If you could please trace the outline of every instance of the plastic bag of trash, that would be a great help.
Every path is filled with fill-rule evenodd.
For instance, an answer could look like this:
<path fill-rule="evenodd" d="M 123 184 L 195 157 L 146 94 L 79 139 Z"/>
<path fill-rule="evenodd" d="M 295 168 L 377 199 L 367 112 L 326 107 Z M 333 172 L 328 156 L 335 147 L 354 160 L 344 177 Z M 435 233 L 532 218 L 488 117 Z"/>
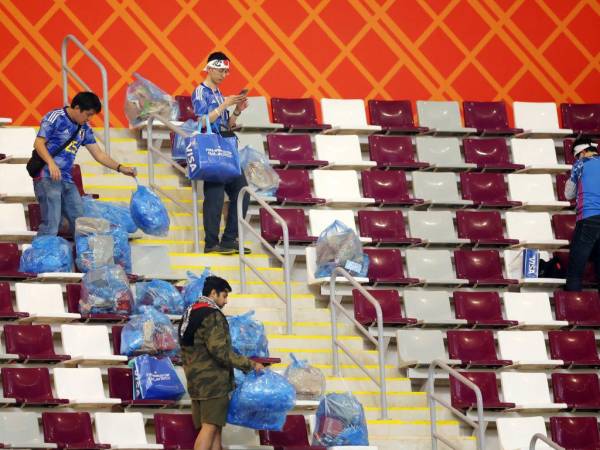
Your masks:
<path fill-rule="evenodd" d="M 82 280 L 81 299 L 80 297 L 79 308 L 82 314 L 89 314 L 108 313 L 128 315 L 132 312 L 133 298 L 127 276 L 123 269 L 117 265 L 109 265 L 95 269 L 91 269 L 85 274 Z"/>
<path fill-rule="evenodd" d="M 133 73 L 135 79 L 127 88 L 125 102 L 125 113 L 131 126 L 136 126 L 148 118 L 152 113 L 167 119 L 176 120 L 179 114 L 178 104 L 173 98 L 153 83 L 137 73 Z"/>
<path fill-rule="evenodd" d="M 316 257 L 317 269 L 315 275 L 316 278 L 330 277 L 333 270 L 337 267 L 342 267 L 348 271 L 352 276 L 364 277 L 367 275 L 369 263 L 367 255 L 363 252 L 363 248 L 359 238 L 354 231 L 340 221 L 336 220 L 333 223 L 323 230 L 318 239 L 316 245 Z"/>
<path fill-rule="evenodd" d="M 238 354 L 249 357 L 269 357 L 268 342 L 264 329 L 264 325 L 260 322 L 253 319 L 254 311 L 250 311 L 241 315 L 227 317 L 233 349 Z"/>
<path fill-rule="evenodd" d="M 19 270 L 21 272 L 35 273 L 58 272 L 71 272 L 73 268 L 73 260 L 71 247 L 65 239 L 55 236 L 39 236 L 33 240 L 31 246 L 23 251 L 21 256 Z"/>
<path fill-rule="evenodd" d="M 158 196 L 149 188 L 138 184 L 137 189 L 132 194 L 130 204 L 130 209 L 132 218 L 136 225 L 145 233 L 150 235 L 163 236 L 167 235 L 169 231 L 170 221 L 166 207 Z"/>
<path fill-rule="evenodd" d="M 245 146 L 240 152 L 240 162 L 249 186 L 255 191 L 261 195 L 266 196 L 274 196 L 280 184 L 280 177 L 270 164 L 268 158 L 261 152 L 249 146 Z"/>
<path fill-rule="evenodd" d="M 298 360 L 294 354 L 289 354 L 293 362 L 286 368 L 284 375 L 294 387 L 296 391 L 296 397 L 300 400 L 318 400 L 324 395 L 326 387 L 326 380 L 323 372 L 319 369 L 311 365 L 305 360 Z"/>
<path fill-rule="evenodd" d="M 139 314 L 132 316 L 130 320 L 123 328 L 121 336 L 121 343 L 120 354 L 129 356 L 138 355 L 144 353 L 159 356 L 177 356 L 180 350 L 177 333 L 168 317 L 150 306 L 142 306 Z"/>
<path fill-rule="evenodd" d="M 324 396 L 319 405 L 316 415 L 316 424 L 314 432 L 312 445 L 329 447 L 336 446 L 368 446 L 368 432 L 363 407 L 353 394 L 349 393 L 330 393 Z"/>
<path fill-rule="evenodd" d="M 151 306 L 162 313 L 175 315 L 179 314 L 183 314 L 184 308 L 184 303 L 183 298 L 179 291 L 172 284 L 162 280 L 153 280 L 149 282 L 140 282 L 136 284 L 136 295 L 135 312 L 139 314 L 141 306 Z"/>

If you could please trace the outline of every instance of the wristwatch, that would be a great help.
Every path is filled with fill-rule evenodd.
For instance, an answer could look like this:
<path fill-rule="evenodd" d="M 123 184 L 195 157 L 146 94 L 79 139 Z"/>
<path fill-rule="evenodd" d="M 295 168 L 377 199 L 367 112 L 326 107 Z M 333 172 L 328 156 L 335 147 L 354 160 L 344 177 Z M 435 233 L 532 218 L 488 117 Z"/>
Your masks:
<path fill-rule="evenodd" d="M 237 112 L 236 111 L 235 109 L 233 112 L 233 115 L 237 117 L 241 115 L 241 111 Z"/>

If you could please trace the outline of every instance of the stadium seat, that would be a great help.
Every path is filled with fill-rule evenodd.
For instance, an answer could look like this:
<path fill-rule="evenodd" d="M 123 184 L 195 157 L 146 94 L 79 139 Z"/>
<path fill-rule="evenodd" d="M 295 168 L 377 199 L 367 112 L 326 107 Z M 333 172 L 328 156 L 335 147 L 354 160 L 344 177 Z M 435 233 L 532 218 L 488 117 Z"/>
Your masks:
<path fill-rule="evenodd" d="M 385 284 L 406 285 L 418 284 L 420 280 L 413 278 L 407 278 L 404 273 L 402 256 L 399 249 L 365 248 L 362 250 L 369 258 L 369 263 L 367 276 L 373 285 Z"/>
<path fill-rule="evenodd" d="M 567 408 L 567 405 L 563 403 L 553 403 L 550 397 L 548 382 L 546 373 L 542 372 L 519 372 L 501 371 L 500 376 L 503 397 L 505 401 L 515 403 L 515 410 L 526 411 L 526 410 L 539 411 L 553 411 Z"/>
<path fill-rule="evenodd" d="M 508 174 L 508 186 L 511 200 L 518 201 L 522 203 L 523 208 L 535 210 L 541 210 L 562 209 L 570 206 L 570 202 L 557 201 L 554 195 L 554 189 L 551 176 L 548 174 Z"/>
<path fill-rule="evenodd" d="M 465 319 L 456 319 L 451 311 L 449 291 L 441 290 L 406 290 L 403 292 L 404 304 L 407 316 L 416 318 L 422 326 L 445 327 L 456 327 L 468 324 Z"/>
<path fill-rule="evenodd" d="M 177 119 L 179 121 L 184 122 L 188 120 L 196 120 L 196 114 L 193 107 L 191 96 L 183 95 L 178 95 L 174 97 L 179 109 L 179 115 Z"/>
<path fill-rule="evenodd" d="M 356 226 L 354 212 L 349 209 L 340 210 L 320 209 L 311 209 L 308 214 L 309 218 L 310 234 L 319 237 L 323 231 L 337 220 L 358 234 Z"/>
<path fill-rule="evenodd" d="M 551 375 L 553 396 L 556 403 L 563 403 L 567 404 L 569 409 L 576 410 L 595 410 L 600 409 L 600 381 L 597 373 L 552 373 Z"/>
<path fill-rule="evenodd" d="M 319 446 L 311 446 L 309 442 L 306 421 L 304 415 L 287 415 L 285 423 L 281 431 L 275 431 L 259 430 L 260 445 L 265 446 L 269 446 L 276 450 L 285 450 L 289 449 L 300 450 L 325 450 L 327 447 Z"/>
<path fill-rule="evenodd" d="M 25 168 L 25 164 L 0 164 L 0 199 L 5 202 L 24 202 L 33 201 L 35 197 L 32 180 Z"/>
<path fill-rule="evenodd" d="M 7 282 L 0 282 L 0 321 L 13 320 L 23 318 L 28 316 L 28 314 L 23 312 L 15 312 L 13 306 L 12 301 L 12 297 L 10 289 L 10 284 Z"/>
<path fill-rule="evenodd" d="M 553 139 L 523 139 L 513 138 L 511 141 L 512 160 L 517 164 L 521 164 L 525 167 L 518 172 L 537 173 L 559 173 L 571 170 L 571 164 L 559 164 L 557 160 L 556 152 Z"/>
<path fill-rule="evenodd" d="M 412 278 L 416 278 L 426 285 L 461 285 L 468 284 L 468 280 L 464 279 L 458 279 L 454 273 L 450 250 L 433 250 L 407 249 L 405 254 L 407 267 L 408 276 Z"/>
<path fill-rule="evenodd" d="M 568 138 L 563 140 L 563 150 L 564 160 L 565 164 L 570 164 L 572 165 L 575 161 L 575 156 L 574 158 L 572 147 L 573 149 L 573 144 L 575 140 L 574 138 Z M 595 140 L 596 144 L 599 140 Z"/>
<path fill-rule="evenodd" d="M 116 398 L 107 398 L 103 386 L 100 368 L 95 367 L 91 368 L 53 368 L 54 385 L 55 391 L 58 397 L 68 399 L 70 404 L 88 408 L 95 408 L 110 407 L 121 403 L 121 400 Z"/>
<path fill-rule="evenodd" d="M 156 436 L 156 442 L 163 445 L 165 450 L 193 449 L 198 432 L 195 428 L 191 414 L 154 414 L 154 424 Z"/>
<path fill-rule="evenodd" d="M 536 330 L 534 331 L 498 331 L 497 336 L 498 350 L 500 358 L 514 361 L 511 367 L 520 368 L 552 368 L 562 365 L 562 360 L 549 360 L 545 342 L 543 331 Z"/>
<path fill-rule="evenodd" d="M 576 199 L 567 200 L 564 192 L 565 188 L 566 182 L 569 179 L 570 175 L 569 173 L 565 173 L 561 174 L 556 174 L 555 181 L 556 179 L 556 189 L 558 200 L 568 202 L 570 208 L 575 207 L 576 203 Z"/>
<path fill-rule="evenodd" d="M 92 424 L 90 414 L 86 412 L 66 412 L 64 413 L 42 412 L 42 420 L 44 436 L 45 441 L 57 444 L 58 448 L 93 449 L 106 449 L 111 448 L 109 444 L 95 442 L 93 434 Z"/>
<path fill-rule="evenodd" d="M 103 443 L 109 444 L 111 449 L 163 449 L 163 444 L 149 444 L 146 437 L 144 419 L 141 413 L 137 412 L 114 413 L 98 412 L 94 414 L 95 429 L 98 440 Z"/>
<path fill-rule="evenodd" d="M 295 208 L 285 209 L 279 208 L 274 210 L 286 222 L 288 229 L 288 237 L 291 244 L 308 244 L 316 241 L 317 237 L 308 235 L 304 210 L 300 208 Z M 263 208 L 260 208 L 259 212 L 261 231 L 262 237 L 269 242 L 275 244 L 283 243 L 283 233 L 281 225 Z"/>
<path fill-rule="evenodd" d="M 583 450 L 590 450 L 600 448 L 600 433 L 598 427 L 598 422 L 596 417 L 550 417 L 550 427 L 552 439 L 555 443 L 566 449 L 572 450 L 576 449 Z"/>
<path fill-rule="evenodd" d="M 502 218 L 498 211 L 473 211 L 461 210 L 456 212 L 456 219 L 459 239 L 466 239 L 476 246 L 505 246 L 518 244 L 519 240 L 504 237 Z"/>
<path fill-rule="evenodd" d="M 301 167 L 312 168 L 326 166 L 328 162 L 314 159 L 313 148 L 310 135 L 304 134 L 267 134 L 267 147 L 269 159 L 277 163 L 275 164 L 284 168 L 297 167 Z"/>
<path fill-rule="evenodd" d="M 523 165 L 512 163 L 509 159 L 508 149 L 505 138 L 495 138 L 483 139 L 465 138 L 463 141 L 463 150 L 466 163 L 476 164 L 478 170 L 487 171 L 513 171 L 523 169 Z"/>
<path fill-rule="evenodd" d="M 357 135 L 327 135 L 319 134 L 315 136 L 315 147 L 316 157 L 320 160 L 328 162 L 327 168 L 344 169 L 359 169 L 374 167 L 378 163 L 368 160 L 363 160 L 359 139 Z"/>
<path fill-rule="evenodd" d="M 323 120 L 326 123 L 331 124 L 332 128 L 326 131 L 327 133 L 356 134 L 370 134 L 382 131 L 380 126 L 367 124 L 366 113 L 363 99 L 336 99 L 322 98 L 320 103 Z"/>
<path fill-rule="evenodd" d="M 447 337 L 448 351 L 450 358 L 461 361 L 461 365 L 468 367 L 477 366 L 497 367 L 508 366 L 512 364 L 511 360 L 498 359 L 493 333 L 489 330 L 475 330 L 471 331 L 453 330 L 448 330 Z"/>
<path fill-rule="evenodd" d="M 524 130 L 519 136 L 530 137 L 562 137 L 573 133 L 572 129 L 562 129 L 559 127 L 557 110 L 556 104 L 552 103 L 532 102 L 521 102 L 517 101 L 513 103 L 515 126 Z"/>
<path fill-rule="evenodd" d="M 330 277 L 326 277 L 316 278 L 315 274 L 318 268 L 316 261 L 316 248 L 313 246 L 308 246 L 305 250 L 306 263 L 307 283 L 310 285 L 318 285 L 329 284 L 330 281 Z M 336 278 L 337 284 L 348 284 L 346 278 L 340 276 Z M 369 279 L 365 277 L 354 277 L 357 282 L 362 283 L 368 283 Z M 338 285 L 338 291 L 342 290 Z M 350 291 L 346 294 L 349 295 Z"/>
<path fill-rule="evenodd" d="M 508 199 L 507 195 L 508 189 L 503 174 L 499 173 L 461 173 L 460 178 L 461 190 L 463 199 L 470 201 L 477 207 L 504 208 L 511 208 L 522 205 L 520 202 Z"/>
<path fill-rule="evenodd" d="M 478 285 L 493 285 L 506 286 L 514 284 L 518 284 L 518 281 L 513 279 L 507 279 L 503 276 L 502 269 L 502 264 L 499 253 L 495 250 L 455 250 L 454 255 L 457 277 L 463 279 L 467 279 L 469 284 Z"/>
<path fill-rule="evenodd" d="M 520 327 L 543 329 L 559 328 L 568 326 L 568 322 L 561 320 L 553 320 L 549 297 L 546 292 L 505 292 L 503 295 L 504 306 L 507 319 L 517 321 Z"/>
<path fill-rule="evenodd" d="M 415 197 L 422 199 L 426 202 L 436 206 L 461 207 L 473 206 L 474 202 L 470 200 L 463 199 L 459 197 L 458 188 L 455 174 L 448 172 L 438 172 L 434 173 L 420 172 L 413 172 L 412 177 L 413 190 Z"/>
<path fill-rule="evenodd" d="M 50 380 L 50 376 L 48 368 L 20 368 L 2 367 L 1 374 L 4 397 L 14 399 L 18 406 L 55 406 L 69 403 L 68 400 L 64 399 L 55 398 L 52 392 Z"/>
<path fill-rule="evenodd" d="M 367 291 L 377 300 L 381 307 L 383 320 L 383 325 L 412 325 L 417 323 L 417 319 L 404 317 L 402 313 L 400 297 L 398 291 L 393 289 L 371 289 Z M 357 321 L 365 326 L 376 325 L 376 312 L 374 307 L 359 290 L 353 288 L 352 293 L 354 304 L 354 316 Z"/>
<path fill-rule="evenodd" d="M 4 324 L 4 330 L 5 342 L 7 353 L 17 355 L 20 362 L 58 362 L 70 359 L 71 356 L 55 353 L 53 338 L 51 329 L 49 325 L 20 325 Z"/>
<path fill-rule="evenodd" d="M 13 204 L 0 204 L 0 240 L 5 241 L 17 241 L 15 242 L 30 241 L 35 236 L 36 232 L 34 231 L 29 231 L 25 219 L 25 213 L 23 205 L 19 203 L 15 203 Z"/>
<path fill-rule="evenodd" d="M 80 314 L 65 312 L 62 288 L 60 284 L 22 283 L 16 283 L 15 288 L 17 309 L 22 312 L 26 312 L 30 315 L 22 320 L 38 322 L 60 322 L 76 320 L 81 318 Z"/>
<path fill-rule="evenodd" d="M 37 274 L 21 272 L 19 270 L 21 253 L 16 243 L 0 243 L 0 278 L 19 279 L 32 278 L 36 277 Z"/>
<path fill-rule="evenodd" d="M 600 327 L 600 297 L 597 291 L 568 292 L 566 291 L 555 291 L 553 296 L 555 308 L 555 313 L 557 320 L 561 320 L 568 321 L 569 325 L 576 327 Z"/>
<path fill-rule="evenodd" d="M 29 229 L 33 232 L 38 232 L 41 224 L 41 214 L 40 205 L 37 203 L 29 203 L 27 206 L 27 213 L 29 225 Z M 66 239 L 72 239 L 74 234 L 69 231 L 68 221 L 62 219 L 59 228 L 58 236 L 62 237 Z"/>
<path fill-rule="evenodd" d="M 0 153 L 5 154 L 5 159 L 1 162 L 27 162 L 31 158 L 33 146 L 37 133 L 36 129 L 32 127 L 4 127 L 0 128 Z"/>
<path fill-rule="evenodd" d="M 247 146 L 251 147 L 253 149 L 258 151 L 263 154 L 265 153 L 265 149 L 263 135 L 260 133 L 250 133 L 240 132 L 236 134 L 238 141 L 238 149 L 242 149 Z"/>
<path fill-rule="evenodd" d="M 316 198 L 311 192 L 310 180 L 308 171 L 304 169 L 286 169 L 288 170 L 275 169 L 280 178 L 280 183 L 276 195 L 277 201 L 283 205 L 288 204 L 323 204 L 327 201 L 322 198 Z"/>
<path fill-rule="evenodd" d="M 512 249 L 510 250 L 504 250 L 503 255 L 504 267 L 507 277 L 519 280 L 520 285 L 545 286 L 556 286 L 565 284 L 565 278 L 550 278 L 546 277 L 530 278 L 525 278 L 523 275 L 523 249 Z M 551 255 L 546 251 L 540 251 L 540 258 L 547 261 L 551 259 Z"/>
<path fill-rule="evenodd" d="M 461 117 L 458 103 L 453 101 L 420 101 L 419 99 L 416 103 L 420 126 L 425 126 L 429 128 L 429 132 L 435 135 L 458 135 L 463 136 L 476 133 L 477 128 L 466 128 L 462 126 Z"/>
<path fill-rule="evenodd" d="M 418 136 L 416 139 L 416 148 L 419 161 L 429 164 L 429 168 L 435 170 L 468 170 L 477 168 L 476 164 L 469 163 L 465 163 L 462 158 L 460 150 L 460 144 L 458 138 L 452 137 L 440 137 Z"/>
<path fill-rule="evenodd" d="M 110 347 L 107 325 L 67 325 L 63 324 L 61 327 L 62 346 L 65 353 L 72 357 L 67 364 L 83 364 L 90 365 L 117 364 L 127 362 L 127 357 L 114 355 Z"/>
<path fill-rule="evenodd" d="M 73 182 L 76 186 L 81 196 L 85 196 L 86 195 L 90 196 L 95 199 L 99 198 L 99 195 L 95 194 L 85 193 L 83 186 L 83 180 L 81 172 L 81 168 L 79 164 L 74 164 L 71 171 Z"/>
<path fill-rule="evenodd" d="M 387 244 L 400 245 L 417 245 L 421 243 L 420 239 L 412 237 L 407 237 L 405 228 L 404 217 L 401 210 L 362 210 L 358 212 L 358 220 L 361 238 L 370 239 L 372 243 L 378 246 Z"/>
<path fill-rule="evenodd" d="M 434 360 L 439 359 L 451 365 L 459 363 L 459 361 L 450 360 L 447 355 L 444 346 L 443 333 L 439 330 L 403 329 L 396 331 L 397 346 L 400 368 L 415 366 L 429 366 Z"/>
<path fill-rule="evenodd" d="M 120 352 L 121 346 L 121 335 L 123 327 L 123 325 L 115 325 L 111 327 L 111 331 L 110 336 L 111 341 L 114 355 L 119 355 L 122 353 Z"/>
<path fill-rule="evenodd" d="M 361 181 L 363 190 L 363 194 L 367 197 L 374 199 L 375 203 L 381 206 L 406 206 L 423 204 L 423 200 L 419 198 L 413 198 L 409 192 L 405 174 L 403 171 L 390 171 L 372 170 L 370 171 L 363 171 L 361 175 Z"/>
<path fill-rule="evenodd" d="M 502 308 L 498 292 L 468 291 L 453 291 L 453 298 L 456 318 L 466 320 L 468 325 L 475 327 L 479 326 L 484 327 L 509 327 L 517 325 L 517 321 L 504 319 L 502 315 Z"/>
<path fill-rule="evenodd" d="M 331 128 L 331 125 L 318 123 L 314 101 L 312 98 L 295 98 L 291 99 L 285 98 L 277 98 L 273 97 L 271 101 L 273 120 L 276 123 L 282 124 L 285 130 L 292 132 L 296 131 L 309 132 L 317 132 Z"/>
<path fill-rule="evenodd" d="M 552 230 L 550 215 L 545 212 L 506 212 L 505 217 L 507 233 L 509 238 L 519 241 L 519 245 L 527 247 L 538 248 L 559 248 L 569 245 L 569 241 L 565 239 L 555 239 Z"/>
<path fill-rule="evenodd" d="M 596 287 L 598 282 L 598 273 L 600 273 L 600 267 L 596 268 L 595 264 L 590 260 L 588 260 L 585 266 L 583 277 L 583 286 Z M 557 257 L 559 266 L 562 270 L 562 273 L 565 278 L 568 271 L 569 261 L 569 251 L 555 251 L 552 255 L 553 257 Z"/>
<path fill-rule="evenodd" d="M 557 240 L 565 240 L 570 242 L 572 238 L 575 229 L 576 219 L 576 215 L 572 214 L 554 214 L 552 217 L 552 224 L 554 232 L 554 235 Z"/>
<path fill-rule="evenodd" d="M 461 239 L 457 237 L 452 214 L 450 211 L 408 211 L 408 219 L 409 229 L 411 236 L 421 239 L 425 245 L 436 245 L 438 244 L 445 245 L 459 246 L 471 243 L 470 239 Z"/>
<path fill-rule="evenodd" d="M 565 128 L 572 129 L 575 134 L 596 136 L 600 135 L 600 104 L 585 104 L 563 103 L 560 106 L 562 118 L 562 123 Z"/>
<path fill-rule="evenodd" d="M 499 409 L 514 408 L 514 403 L 504 402 L 500 401 L 495 372 L 458 372 L 462 375 L 478 386 L 481 392 L 482 398 L 483 408 L 488 409 Z M 452 406 L 460 410 L 466 410 L 475 409 L 477 405 L 475 393 L 472 389 L 452 376 L 450 376 L 450 396 Z"/>
<path fill-rule="evenodd" d="M 74 284 L 70 283 L 66 285 L 66 295 L 67 311 L 70 313 L 79 313 L 81 316 L 82 321 L 89 322 L 97 321 L 108 322 L 122 322 L 128 320 L 129 316 L 125 314 L 107 313 L 81 313 L 80 310 L 81 284 Z"/>
<path fill-rule="evenodd" d="M 370 159 L 376 162 L 379 169 L 392 169 L 417 170 L 426 168 L 430 165 L 425 162 L 415 160 L 415 152 L 411 137 L 407 136 L 396 136 L 370 135 L 368 138 Z"/>
<path fill-rule="evenodd" d="M 358 177 L 357 172 L 353 170 L 338 170 L 334 171 L 328 170 L 312 170 L 315 195 L 319 198 L 325 198 L 328 204 L 336 204 L 356 206 L 365 205 L 376 203 L 374 199 L 361 196 L 359 188 Z M 340 190 L 340 186 L 344 186 L 343 190 Z"/>
<path fill-rule="evenodd" d="M 0 442 L 11 448 L 28 449 L 57 448 L 56 444 L 43 442 L 44 440 L 38 422 L 39 413 L 35 412 L 0 412 Z"/>
<path fill-rule="evenodd" d="M 415 126 L 413 116 L 412 106 L 410 100 L 378 100 L 370 99 L 368 103 L 371 124 L 380 126 L 385 134 L 420 134 L 428 131 L 428 127 Z"/>
<path fill-rule="evenodd" d="M 266 98 L 261 96 L 256 96 L 252 97 L 247 97 L 248 105 L 237 124 L 240 130 L 245 132 L 252 131 L 265 131 L 280 130 L 284 128 L 284 125 L 277 123 L 272 123 L 269 116 Z"/>
<path fill-rule="evenodd" d="M 564 360 L 564 367 L 576 367 L 587 366 L 596 367 L 600 366 L 600 358 L 598 358 L 598 352 L 595 339 L 594 331 L 590 330 L 580 330 L 576 331 L 549 331 L 548 336 L 551 358 Z"/>
<path fill-rule="evenodd" d="M 476 101 L 463 101 L 464 122 L 467 127 L 472 127 L 477 129 L 477 133 L 483 136 L 492 135 L 511 135 L 522 132 L 522 129 L 513 128 L 509 126 L 506 106 L 503 101 L 482 102 Z"/>
<path fill-rule="evenodd" d="M 107 369 L 108 383 L 108 393 L 110 398 L 119 398 L 121 401 L 121 406 L 128 407 L 157 407 L 174 406 L 176 401 L 168 400 L 144 399 L 133 399 L 134 383 L 132 369 L 127 367 L 110 367 Z"/>
<path fill-rule="evenodd" d="M 496 419 L 496 425 L 498 434 L 498 438 L 501 450 L 529 449 L 531 438 L 536 434 L 540 434 L 547 437 L 546 429 L 545 425 L 544 418 L 540 416 L 534 417 L 520 417 L 500 418 Z M 534 450 L 549 450 L 551 447 L 542 442 L 538 441 Z"/>

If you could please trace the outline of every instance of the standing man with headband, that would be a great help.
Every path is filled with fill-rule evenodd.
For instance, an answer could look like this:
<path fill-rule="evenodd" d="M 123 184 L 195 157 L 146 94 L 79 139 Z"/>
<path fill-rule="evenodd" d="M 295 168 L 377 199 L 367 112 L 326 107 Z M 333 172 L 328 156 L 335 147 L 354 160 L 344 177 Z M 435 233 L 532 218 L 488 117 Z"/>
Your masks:
<path fill-rule="evenodd" d="M 598 152 L 598 144 L 587 138 L 583 137 L 577 139 L 573 145 L 573 153 L 576 160 L 572 167 L 570 179 L 565 184 L 565 197 L 570 200 L 576 198 L 576 224 L 574 234 L 570 246 L 570 252 L 565 291 L 582 291 L 582 280 L 586 265 L 591 256 L 595 266 L 596 276 L 600 281 L 600 158 Z"/>
<path fill-rule="evenodd" d="M 203 222 L 205 234 L 205 253 L 233 254 L 238 253 L 237 200 L 240 190 L 247 185 L 243 172 L 239 177 L 227 183 L 204 182 Z M 247 106 L 247 90 L 243 90 L 237 95 L 224 97 L 218 87 L 229 74 L 230 66 L 229 58 L 223 52 L 215 52 L 210 54 L 204 70 L 207 74 L 203 82 L 197 87 L 192 96 L 192 102 L 195 114 L 204 122 L 204 116 L 208 115 L 212 131 L 225 136 L 235 136 L 230 130 L 235 126 L 237 118 Z M 229 206 L 226 225 L 222 236 L 219 241 L 219 229 L 220 225 L 225 193 L 229 196 Z M 248 207 L 247 196 L 244 202 L 243 212 L 245 215 Z M 233 114 L 229 114 L 228 108 L 235 106 Z M 250 253 L 250 249 L 245 249 L 244 253 Z"/>

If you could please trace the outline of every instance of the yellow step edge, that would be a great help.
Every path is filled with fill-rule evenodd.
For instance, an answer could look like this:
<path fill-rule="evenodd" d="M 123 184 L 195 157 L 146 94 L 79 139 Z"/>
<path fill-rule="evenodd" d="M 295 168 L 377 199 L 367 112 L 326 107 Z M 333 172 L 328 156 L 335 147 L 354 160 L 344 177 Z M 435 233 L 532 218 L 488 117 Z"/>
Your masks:
<path fill-rule="evenodd" d="M 171 265 L 171 268 L 182 269 L 202 269 L 202 270 L 206 267 L 210 267 L 210 269 L 215 271 L 218 270 L 239 270 L 239 266 L 225 266 L 203 265 Z M 280 268 L 264 267 L 258 267 L 257 270 L 262 271 L 276 271 L 280 272 L 284 271 Z"/>
<path fill-rule="evenodd" d="M 208 255 L 204 253 L 182 252 L 169 252 L 170 257 L 171 256 L 205 256 Z M 247 257 L 268 257 L 268 255 L 266 254 L 252 253 L 254 254 L 244 255 Z M 233 256 L 238 257 L 238 255 L 234 255 Z M 232 255 L 224 255 L 227 256 L 232 256 Z"/>
<path fill-rule="evenodd" d="M 339 380 L 346 381 L 344 380 L 359 381 L 373 381 L 368 377 L 345 377 L 327 376 L 326 379 L 329 380 Z M 398 377 L 386 377 L 386 381 L 410 381 L 410 378 Z"/>
<path fill-rule="evenodd" d="M 389 407 L 388 406 L 387 411 L 421 411 L 428 410 L 431 408 L 427 407 Z M 363 406 L 364 411 L 381 411 L 382 409 L 381 407 L 369 406 Z M 442 410 L 445 408 L 437 405 L 436 409 L 438 410 Z"/>
<path fill-rule="evenodd" d="M 326 340 L 331 341 L 331 335 L 295 335 L 273 334 L 267 334 L 267 339 L 281 339 L 283 338 L 288 339 L 311 340 Z M 358 340 L 362 342 L 363 338 L 359 336 L 338 336 L 339 339 L 344 340 Z"/>
<path fill-rule="evenodd" d="M 277 352 L 278 353 L 318 353 L 332 353 L 332 349 L 311 349 L 277 348 L 270 348 L 271 352 L 273 353 Z M 368 354 L 378 354 L 377 350 L 359 350 L 363 353 Z M 339 353 L 342 354 L 342 350 L 339 350 Z"/>
<path fill-rule="evenodd" d="M 94 161 L 85 161 L 80 163 L 80 165 L 97 166 L 101 167 L 103 166 L 99 163 Z M 149 163 L 127 163 L 128 166 L 141 167 L 147 167 Z M 173 167 L 169 164 L 163 163 L 155 163 L 154 166 L 157 167 Z"/>
<path fill-rule="evenodd" d="M 432 421 L 422 420 L 408 421 L 391 419 L 385 420 L 369 419 L 366 424 L 376 425 L 380 424 L 381 425 L 385 424 L 396 425 L 430 425 Z M 439 426 L 453 426 L 461 424 L 459 421 L 451 420 L 441 420 L 435 422 Z"/>
<path fill-rule="evenodd" d="M 98 200 L 106 202 L 128 202 L 130 201 L 130 197 L 109 197 L 101 196 Z M 176 200 L 180 203 L 192 203 L 192 200 L 182 199 L 178 200 Z M 167 198 L 161 198 L 161 200 L 165 203 L 173 203 L 173 201 Z M 202 216 L 202 213 L 200 211 L 199 216 Z"/>
<path fill-rule="evenodd" d="M 122 174 L 116 174 L 111 173 L 103 174 L 88 173 L 83 175 L 84 183 L 87 178 L 108 177 L 116 178 L 117 177 L 122 177 Z M 176 175 L 156 174 L 153 176 L 158 179 L 178 179 L 183 178 Z M 136 178 L 149 178 L 148 174 L 138 174 Z"/>
<path fill-rule="evenodd" d="M 137 139 L 135 138 L 121 138 L 113 137 L 109 139 L 111 143 L 112 142 L 137 142 Z"/>
<path fill-rule="evenodd" d="M 292 326 L 305 327 L 324 326 L 331 327 L 331 322 L 292 322 Z M 264 321 L 262 322 L 264 325 L 275 326 L 284 326 L 288 324 L 282 321 Z M 342 323 L 338 323 L 338 328 L 344 327 L 346 325 Z"/>
<path fill-rule="evenodd" d="M 89 184 L 85 184 L 85 188 L 94 190 L 95 189 L 120 190 L 134 191 L 136 188 L 135 186 L 125 185 L 103 185 Z M 187 187 L 183 186 L 184 187 L 174 186 L 160 186 L 161 189 L 169 191 L 174 191 L 178 190 L 185 191 L 192 191 L 191 187 Z"/>
<path fill-rule="evenodd" d="M 321 369 L 332 369 L 334 365 L 326 364 L 310 364 L 314 367 Z M 357 369 L 360 367 L 356 365 L 346 364 L 341 364 L 339 368 L 346 369 Z M 273 364 L 270 366 L 274 368 L 282 367 L 286 367 L 289 365 L 286 363 L 279 363 Z M 363 365 L 367 369 L 379 369 L 379 366 L 375 365 Z M 397 367 L 393 365 L 385 365 L 384 368 L 389 369 L 397 369 Z"/>
<path fill-rule="evenodd" d="M 274 294 L 231 294 L 233 295 L 229 295 L 229 297 L 235 296 L 237 298 L 263 298 L 268 299 L 279 298 Z M 292 298 L 299 298 L 314 299 L 314 296 L 311 294 L 292 294 Z"/>
<path fill-rule="evenodd" d="M 426 392 L 401 391 L 400 391 L 394 392 L 387 392 L 387 396 L 425 396 Z M 351 393 L 355 395 L 380 395 L 379 391 L 358 391 L 352 390 Z M 327 390 L 326 393 L 343 393 L 349 391 L 339 390 Z"/>

